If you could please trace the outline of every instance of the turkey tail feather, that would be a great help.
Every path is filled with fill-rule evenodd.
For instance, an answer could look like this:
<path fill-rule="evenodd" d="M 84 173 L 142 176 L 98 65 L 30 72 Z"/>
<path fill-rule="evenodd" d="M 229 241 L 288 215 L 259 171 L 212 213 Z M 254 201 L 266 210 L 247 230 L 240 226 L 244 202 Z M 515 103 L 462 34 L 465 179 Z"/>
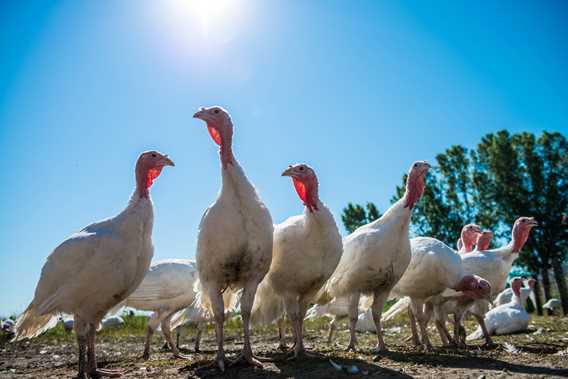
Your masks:
<path fill-rule="evenodd" d="M 199 309 L 203 309 L 206 313 L 207 318 L 212 317 L 213 315 L 211 302 L 209 296 L 205 292 L 199 280 L 196 280 L 195 284 L 193 289 L 195 293 L 195 297 L 193 302 L 191 306 Z M 240 290 L 233 290 L 230 288 L 226 288 L 223 294 L 224 307 L 225 313 L 230 312 L 236 311 L 239 307 L 239 303 L 241 292 Z"/>
<path fill-rule="evenodd" d="M 284 315 L 284 308 L 282 299 L 274 291 L 267 281 L 262 281 L 257 290 L 254 303 L 251 314 L 251 322 L 254 324 L 269 324 L 276 321 Z"/>
<path fill-rule="evenodd" d="M 40 335 L 46 331 L 56 326 L 58 321 L 57 313 L 39 314 L 33 302 L 18 318 L 16 322 L 16 335 L 12 341 L 17 341 L 30 338 L 34 338 Z"/>

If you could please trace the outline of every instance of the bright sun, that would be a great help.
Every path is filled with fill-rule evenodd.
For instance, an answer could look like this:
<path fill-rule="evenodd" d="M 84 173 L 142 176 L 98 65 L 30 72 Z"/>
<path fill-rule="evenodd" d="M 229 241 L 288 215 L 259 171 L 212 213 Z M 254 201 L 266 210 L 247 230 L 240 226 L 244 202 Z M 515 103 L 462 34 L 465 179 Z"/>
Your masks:
<path fill-rule="evenodd" d="M 186 23 L 193 22 L 198 22 L 203 37 L 208 37 L 215 32 L 222 32 L 227 24 L 237 15 L 240 1 L 236 0 L 171 0 L 169 3 L 173 16 L 182 20 Z"/>

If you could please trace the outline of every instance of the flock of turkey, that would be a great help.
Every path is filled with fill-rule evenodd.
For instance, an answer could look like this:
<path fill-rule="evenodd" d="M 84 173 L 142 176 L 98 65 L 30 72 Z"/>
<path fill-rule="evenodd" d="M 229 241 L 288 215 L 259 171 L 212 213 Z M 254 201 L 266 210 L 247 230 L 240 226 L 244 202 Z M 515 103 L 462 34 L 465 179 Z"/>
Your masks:
<path fill-rule="evenodd" d="M 280 346 L 286 348 L 283 336 L 284 317 L 289 318 L 294 341 L 289 357 L 296 360 L 308 354 L 303 344 L 304 318 L 326 314 L 333 315 L 329 336 L 330 342 L 337 318 L 345 317 L 349 319 L 350 339 L 348 349 L 357 349 L 357 319 L 370 316 L 377 333 L 376 351 L 386 350 L 381 324 L 407 308 L 415 346 L 431 349 L 427 325 L 432 316 L 444 344 L 464 346 L 466 340 L 462 322 L 467 313 L 473 315 L 481 327 L 470 338 L 484 336 L 486 344 L 491 344 L 491 335 L 526 328 L 529 316 L 524 312 L 522 279 L 513 280 L 508 297 L 489 311 L 489 302 L 504 290 L 511 266 L 536 223 L 532 217 L 519 217 L 513 225 L 511 242 L 501 248 L 487 250 L 493 234 L 473 224 L 464 226 L 456 250 L 431 237 L 408 238 L 412 209 L 421 198 L 430 164 L 422 161 L 413 163 L 409 170 L 405 195 L 390 207 L 381 218 L 361 227 L 342 239 L 332 214 L 319 197 L 316 171 L 306 164 L 290 165 L 281 175 L 290 177 L 305 208 L 304 213 L 274 226 L 269 212 L 234 156 L 232 149 L 233 124 L 227 111 L 215 106 L 201 109 L 193 116 L 204 121 L 214 142 L 220 146 L 222 185 L 217 200 L 205 211 L 199 227 L 196 261 L 170 260 L 150 266 L 153 253 L 152 237 L 153 207 L 148 191 L 165 166 L 175 166 L 171 158 L 156 151 L 142 152 L 135 167 L 136 187 L 126 208 L 116 216 L 90 225 L 66 239 L 47 257 L 33 300 L 16 322 L 16 340 L 35 337 L 54 325 L 60 313 L 73 315 L 79 350 L 79 377 L 121 376 L 121 371 L 97 368 L 95 349 L 96 329 L 106 313 L 125 305 L 154 312 L 148 324 L 144 358 L 150 357 L 150 337 L 159 325 L 175 356 L 183 358 L 171 336 L 171 329 L 189 321 L 200 323 L 199 334 L 205 321 L 214 321 L 218 349 L 214 364 L 221 370 L 239 361 L 258 366 L 263 364 L 254 356 L 250 340 L 251 323 L 277 323 L 280 331 Z M 244 342 L 240 356 L 231 362 L 225 358 L 224 345 L 224 317 L 237 309 L 242 317 Z M 400 299 L 386 314 L 382 314 L 385 302 L 392 298 Z M 446 328 L 449 315 L 454 315 L 454 336 Z"/>

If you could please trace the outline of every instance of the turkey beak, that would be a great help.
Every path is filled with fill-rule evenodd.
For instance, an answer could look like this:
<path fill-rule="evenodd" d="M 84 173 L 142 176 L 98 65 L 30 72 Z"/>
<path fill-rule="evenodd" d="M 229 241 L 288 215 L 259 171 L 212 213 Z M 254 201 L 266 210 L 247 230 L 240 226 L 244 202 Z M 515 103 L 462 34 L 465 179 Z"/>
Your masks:
<path fill-rule="evenodd" d="M 284 177 L 285 176 L 292 176 L 293 171 L 293 167 L 289 167 L 280 175 Z"/>
<path fill-rule="evenodd" d="M 162 157 L 162 162 L 164 166 L 170 166 L 174 167 L 175 165 L 173 161 L 166 155 Z"/>
<path fill-rule="evenodd" d="M 538 226 L 538 222 L 535 220 L 533 218 L 530 222 L 530 225 L 537 226 Z"/>
<path fill-rule="evenodd" d="M 203 119 L 203 117 L 202 117 L 205 111 L 202 107 L 200 110 L 195 113 L 194 112 L 193 118 Z"/>

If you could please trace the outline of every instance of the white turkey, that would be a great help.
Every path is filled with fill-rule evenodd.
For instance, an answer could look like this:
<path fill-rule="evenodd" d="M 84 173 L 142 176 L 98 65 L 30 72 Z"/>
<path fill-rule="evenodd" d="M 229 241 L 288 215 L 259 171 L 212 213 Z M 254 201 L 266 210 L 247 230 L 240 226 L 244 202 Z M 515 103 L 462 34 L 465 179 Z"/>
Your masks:
<path fill-rule="evenodd" d="M 195 295 L 196 300 L 187 307 L 177 312 L 171 317 L 170 326 L 172 331 L 177 329 L 177 342 L 176 344 L 179 348 L 179 339 L 180 335 L 179 328 L 189 324 L 195 324 L 197 331 L 194 348 L 195 352 L 199 352 L 200 340 L 207 323 L 213 320 L 211 312 L 200 306 L 200 302 L 198 299 L 201 294 L 202 288 L 201 284 L 198 278 L 196 278 L 192 291 Z M 226 291 L 223 295 L 225 313 L 225 317 L 231 316 L 238 312 L 240 307 L 239 302 L 240 292 Z"/>
<path fill-rule="evenodd" d="M 485 280 L 477 276 L 465 273 L 462 264 L 462 257 L 444 243 L 436 239 L 428 237 L 418 237 L 410 240 L 412 254 L 410 264 L 396 285 L 391 292 L 392 297 L 408 297 L 410 301 L 409 315 L 413 341 L 415 346 L 421 345 L 428 349 L 432 348 L 428 335 L 427 326 L 433 307 L 427 302 L 431 297 L 441 295 L 447 288 L 459 292 L 461 296 L 473 299 L 489 298 L 491 291 L 489 283 Z M 393 317 L 409 303 L 402 299 L 391 307 L 384 316 L 382 321 L 386 321 Z M 415 324 L 416 317 L 420 329 L 421 341 L 419 339 Z M 471 235 L 480 232 L 479 227 L 471 228 Z M 464 245 L 468 245 L 470 239 L 466 237 Z"/>
<path fill-rule="evenodd" d="M 259 286 L 252 314 L 253 323 L 270 324 L 283 317 L 283 307 L 292 325 L 292 329 L 295 340 L 294 347 L 294 359 L 304 353 L 303 334 L 303 322 L 309 305 L 336 268 L 342 253 L 342 240 L 332 213 L 325 204 L 320 201 L 318 193 L 318 180 L 314 169 L 305 164 L 296 164 L 290 166 L 281 174 L 292 178 L 293 184 L 305 208 L 302 215 L 294 216 L 275 226 L 272 261 L 269 272 Z"/>
<path fill-rule="evenodd" d="M 466 224 L 462 229 L 457 244 L 457 248 L 458 248 L 457 252 L 461 254 L 466 253 L 473 251 L 474 247 L 479 235 L 481 234 L 481 229 L 479 225 L 475 224 Z"/>
<path fill-rule="evenodd" d="M 522 278 L 517 277 L 512 280 L 511 285 L 513 296 L 509 303 L 503 304 L 492 309 L 485 314 L 484 320 L 487 330 L 490 335 L 500 335 L 526 331 L 530 321 L 530 317 L 522 304 L 521 296 Z M 466 338 L 468 340 L 473 340 L 481 338 L 485 333 L 479 328 Z"/>
<path fill-rule="evenodd" d="M 344 251 L 339 264 L 326 286 L 326 293 L 321 297 L 348 297 L 349 307 L 350 341 L 347 350 L 355 350 L 356 340 L 356 326 L 358 314 L 358 305 L 361 294 L 373 295 L 372 312 L 377 331 L 378 341 L 376 350 L 383 351 L 385 347 L 380 320 L 383 307 L 392 289 L 397 283 L 409 264 L 411 256 L 408 232 L 412 210 L 423 194 L 425 183 L 425 177 L 430 167 L 428 163 L 420 161 L 412 164 L 407 178 L 405 195 L 390 207 L 381 218 L 357 229 L 344 239 L 343 247 Z"/>
<path fill-rule="evenodd" d="M 125 321 L 124 320 L 121 316 L 116 315 L 112 315 L 104 318 L 101 322 L 99 326 L 101 328 L 98 330 L 114 329 L 119 328 L 125 325 Z"/>
<path fill-rule="evenodd" d="M 335 298 L 325 304 L 314 304 L 306 313 L 306 320 L 312 320 L 318 317 L 325 316 L 331 317 L 327 342 L 331 343 L 333 339 L 333 335 L 337 327 L 338 321 L 347 317 L 349 313 L 349 310 L 347 298 Z"/>
<path fill-rule="evenodd" d="M 250 340 L 250 315 L 258 285 L 267 273 L 271 263 L 272 253 L 273 226 L 270 214 L 232 153 L 233 124 L 227 111 L 217 106 L 207 108 L 201 108 L 193 117 L 205 121 L 209 132 L 215 143 L 220 146 L 220 153 L 222 184 L 220 193 L 214 203 L 205 211 L 199 227 L 196 257 L 199 275 L 203 289 L 202 303 L 205 307 L 210 308 L 214 316 L 218 349 L 215 362 L 221 371 L 225 370 L 224 335 L 223 331 L 224 317 L 223 292 L 242 289 L 241 304 L 241 311 L 243 322 L 244 340 L 243 349 L 237 361 L 244 360 L 250 364 L 262 367 L 261 363 L 253 356 Z"/>
<path fill-rule="evenodd" d="M 18 319 L 16 339 L 34 338 L 57 322 L 59 313 L 73 314 L 79 349 L 79 377 L 84 378 L 87 373 L 91 376 L 120 376 L 120 371 L 97 368 L 95 349 L 95 334 L 97 326 L 107 312 L 126 298 L 138 287 L 150 265 L 153 252 L 152 236 L 153 218 L 153 207 L 149 191 L 154 181 L 160 174 L 164 166 L 175 166 L 167 156 L 155 151 L 141 153 L 135 168 L 136 188 L 130 199 L 128 207 L 116 216 L 90 225 L 69 237 L 52 252 L 42 270 L 33 301 Z"/>
<path fill-rule="evenodd" d="M 552 312 L 561 307 L 561 303 L 559 299 L 554 298 L 550 298 L 543 306 L 543 309 L 546 309 L 551 311 Z"/>
<path fill-rule="evenodd" d="M 476 243 L 476 250 L 480 251 L 484 251 L 489 249 L 491 242 L 493 238 L 493 232 L 489 230 L 485 230 L 481 232 L 481 233 L 478 237 Z"/>
<path fill-rule="evenodd" d="M 196 263 L 190 260 L 178 259 L 171 259 L 158 262 L 151 266 L 140 285 L 121 305 L 144 311 L 153 311 L 148 323 L 147 328 L 143 357 L 146 360 L 150 358 L 150 345 L 152 336 L 155 330 L 160 326 L 165 339 L 176 358 L 188 358 L 181 354 L 172 339 L 170 322 L 173 315 L 177 312 L 191 305 L 195 299 L 194 285 L 198 277 Z"/>
<path fill-rule="evenodd" d="M 491 285 L 491 296 L 494 297 L 503 290 L 513 263 L 527 240 L 531 229 L 538 224 L 532 217 L 519 217 L 513 225 L 511 242 L 505 246 L 495 249 L 483 251 L 475 251 L 468 254 L 462 255 L 462 264 L 466 274 L 477 275 L 487 280 Z M 435 311 L 437 322 L 445 324 L 447 314 L 454 313 L 455 336 L 460 338 L 455 342 L 461 346 L 465 346 L 460 329 L 462 329 L 461 322 L 466 311 L 470 312 L 475 318 L 484 332 L 485 328 L 483 318 L 488 309 L 488 302 L 483 300 L 469 301 L 456 300 L 455 295 L 453 294 L 443 299 L 438 299 L 438 310 Z M 492 341 L 489 334 L 485 332 L 485 345 L 491 345 Z"/>
<path fill-rule="evenodd" d="M 5 319 L 7 320 L 0 321 L 0 328 L 4 334 L 5 333 L 10 338 L 12 338 L 15 334 L 16 323 L 14 320 L 10 319 Z"/>
<path fill-rule="evenodd" d="M 195 339 L 194 349 L 195 353 L 200 351 L 200 343 L 202 334 L 205 329 L 207 322 L 211 321 L 212 317 L 200 307 L 191 304 L 190 306 L 174 314 L 171 319 L 171 330 L 177 330 L 177 340 L 176 344 L 179 348 L 179 328 L 186 325 L 193 324 L 196 326 L 197 332 Z"/>
<path fill-rule="evenodd" d="M 537 281 L 531 277 L 526 283 L 526 287 L 521 288 L 520 292 L 521 304 L 526 307 L 527 300 L 533 293 L 536 282 Z M 509 303 L 513 296 L 513 291 L 511 287 L 509 287 L 498 294 L 498 295 L 493 302 L 493 306 L 498 306 Z M 537 304 L 534 299 L 530 299 L 533 300 L 533 304 Z"/>

